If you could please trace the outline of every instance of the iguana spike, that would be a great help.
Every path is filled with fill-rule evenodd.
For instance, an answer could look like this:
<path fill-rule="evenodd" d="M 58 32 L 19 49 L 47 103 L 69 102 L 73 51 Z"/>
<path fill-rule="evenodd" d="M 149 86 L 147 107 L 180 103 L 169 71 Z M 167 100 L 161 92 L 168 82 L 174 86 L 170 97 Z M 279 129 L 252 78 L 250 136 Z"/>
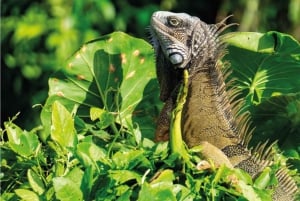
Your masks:
<path fill-rule="evenodd" d="M 253 129 L 252 130 L 250 129 L 251 123 L 250 113 L 249 112 L 245 112 L 245 113 L 238 115 L 237 118 L 236 122 L 237 126 L 237 132 L 238 138 L 239 138 L 241 143 L 247 147 L 249 142 L 252 137 L 252 133 Z"/>
<path fill-rule="evenodd" d="M 176 94 L 175 85 L 179 83 L 182 78 L 176 74 L 180 69 L 188 69 L 190 74 L 187 98 L 182 112 L 181 127 L 184 140 L 189 147 L 197 145 L 204 141 L 212 145 L 224 153 L 234 167 L 242 168 L 253 177 L 260 173 L 264 167 L 272 163 L 271 157 L 273 157 L 272 146 L 268 146 L 268 142 L 256 146 L 253 150 L 247 148 L 253 129 L 250 123 L 250 114 L 243 114 L 246 109 L 242 107 L 243 99 L 239 100 L 240 90 L 232 85 L 239 80 L 232 79 L 229 84 L 224 85 L 224 80 L 230 80 L 229 75 L 230 71 L 226 62 L 221 62 L 221 58 L 227 52 L 223 49 L 226 47 L 224 37 L 217 36 L 230 26 L 237 25 L 234 23 L 226 25 L 226 18 L 215 25 L 209 25 L 203 22 L 199 18 L 183 13 L 175 13 L 160 11 L 154 13 L 151 19 L 151 32 L 155 40 L 153 46 L 156 51 L 158 72 L 164 74 L 158 76 L 162 90 L 162 100 L 172 100 L 172 94 Z M 274 200 L 286 201 L 284 195 L 295 191 L 297 188 L 290 177 L 282 171 L 278 171 L 276 175 L 278 177 L 279 185 L 275 190 Z M 168 117 L 168 110 L 163 110 L 162 117 Z M 167 102 L 170 108 L 174 107 L 174 101 Z M 212 148 L 208 147 L 208 154 Z M 156 131 L 160 131 L 160 125 Z M 174 63 L 174 58 L 178 58 Z M 165 121 L 160 121 L 160 123 L 165 123 Z M 225 67 L 221 66 L 225 63 Z"/>
<path fill-rule="evenodd" d="M 271 157 L 275 156 L 274 155 L 273 150 L 274 145 L 278 142 L 276 141 L 272 142 L 274 143 L 270 143 L 272 144 L 268 146 L 268 148 L 263 151 L 263 154 L 261 158 L 264 160 L 270 160 L 271 162 Z M 267 140 L 266 144 L 268 142 Z"/>
<path fill-rule="evenodd" d="M 254 155 L 255 157 L 255 161 L 263 168 L 272 164 L 272 160 L 271 159 L 274 155 L 273 151 L 272 153 L 272 148 L 275 142 L 271 144 L 271 146 L 266 147 L 268 143 L 268 141 L 266 141 L 266 142 L 262 144 L 260 143 L 255 147 L 253 151 L 251 151 L 253 157 Z"/>
<path fill-rule="evenodd" d="M 290 175 L 288 173 L 286 169 L 287 168 L 280 168 L 275 174 L 276 177 L 278 182 L 278 186 L 276 187 L 273 195 L 272 196 L 272 200 L 275 201 L 279 200 L 282 201 L 282 200 L 291 201 L 295 200 L 295 198 L 298 192 L 297 192 L 298 190 L 297 185 Z"/>
<path fill-rule="evenodd" d="M 226 17 L 221 21 L 216 24 L 214 25 L 216 25 L 218 29 L 216 33 L 218 35 L 220 34 L 230 27 L 234 26 L 238 26 L 239 25 L 238 23 L 234 23 L 226 24 L 226 21 L 230 18 L 234 16 L 232 15 L 230 15 Z"/>

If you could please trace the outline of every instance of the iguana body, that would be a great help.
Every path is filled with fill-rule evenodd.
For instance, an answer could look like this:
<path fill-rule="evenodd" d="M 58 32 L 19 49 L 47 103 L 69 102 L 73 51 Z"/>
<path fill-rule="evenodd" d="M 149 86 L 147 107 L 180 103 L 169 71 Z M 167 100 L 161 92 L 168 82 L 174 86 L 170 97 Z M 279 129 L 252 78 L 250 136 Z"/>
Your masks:
<path fill-rule="evenodd" d="M 176 103 L 177 89 L 182 79 L 182 69 L 188 69 L 190 76 L 188 86 L 188 92 L 185 104 L 182 113 L 182 131 L 183 139 L 189 147 L 201 144 L 206 144 L 205 156 L 212 159 L 217 163 L 228 160 L 231 166 L 245 169 L 253 178 L 264 168 L 271 163 L 270 159 L 270 148 L 265 149 L 265 144 L 256 148 L 257 152 L 253 154 L 247 148 L 247 144 L 251 133 L 248 129 L 247 115 L 236 117 L 231 104 L 230 97 L 234 97 L 234 92 L 230 95 L 226 92 L 223 74 L 218 66 L 218 62 L 224 53 L 224 48 L 217 35 L 227 27 L 223 22 L 215 25 L 207 25 L 198 18 L 182 13 L 177 14 L 169 12 L 159 12 L 153 13 L 150 29 L 152 37 L 152 41 L 156 54 L 157 72 L 158 78 L 161 88 L 161 99 L 166 102 L 159 118 L 156 134 L 156 140 L 164 140 L 168 139 L 170 119 L 170 114 Z M 273 200 L 291 200 L 297 189 L 296 185 L 287 174 L 282 171 L 277 174 L 279 182 L 279 186 L 274 193 Z M 218 158 L 224 158 L 225 154 L 226 160 L 218 160 Z M 220 150 L 223 155 L 214 150 Z"/>

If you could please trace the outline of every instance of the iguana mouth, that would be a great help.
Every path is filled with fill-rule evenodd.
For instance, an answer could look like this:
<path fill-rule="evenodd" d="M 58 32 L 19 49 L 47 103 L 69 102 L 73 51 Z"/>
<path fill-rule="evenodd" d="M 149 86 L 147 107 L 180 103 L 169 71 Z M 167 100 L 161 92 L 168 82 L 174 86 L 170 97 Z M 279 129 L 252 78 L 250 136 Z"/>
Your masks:
<path fill-rule="evenodd" d="M 184 62 L 184 57 L 178 50 L 177 52 L 176 47 L 170 47 L 163 51 L 163 49 L 155 31 L 153 28 L 149 27 L 150 41 L 150 42 L 153 47 L 156 53 L 160 48 L 164 53 L 165 57 L 167 57 L 170 62 L 174 65 L 175 69 L 177 68 L 181 68 L 185 67 L 180 65 Z"/>
<path fill-rule="evenodd" d="M 184 68 L 187 66 L 188 60 L 188 56 L 186 53 L 187 50 L 182 46 L 184 45 L 173 45 L 176 40 L 176 39 L 169 30 L 167 26 L 158 19 L 155 18 L 160 18 L 158 14 L 154 15 L 151 19 L 150 26 L 149 30 L 150 30 L 151 39 L 150 41 L 156 51 L 160 47 L 163 52 L 165 56 L 173 65 L 175 69 L 178 68 Z"/>

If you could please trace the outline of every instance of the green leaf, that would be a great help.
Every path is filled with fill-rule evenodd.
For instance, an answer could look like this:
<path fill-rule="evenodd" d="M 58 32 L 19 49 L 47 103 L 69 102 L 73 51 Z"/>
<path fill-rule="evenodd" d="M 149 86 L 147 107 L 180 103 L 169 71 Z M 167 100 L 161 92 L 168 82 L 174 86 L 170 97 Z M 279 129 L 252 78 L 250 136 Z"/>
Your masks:
<path fill-rule="evenodd" d="M 247 200 L 256 201 L 264 201 L 264 200 L 260 198 L 260 197 L 253 188 L 252 186 L 248 185 L 243 181 L 239 181 L 239 187 L 241 188 L 242 194 L 246 199 L 247 197 Z"/>
<path fill-rule="evenodd" d="M 53 178 L 53 184 L 55 192 L 56 198 L 60 200 L 66 201 L 70 201 L 79 200 L 77 201 L 83 200 L 83 194 L 80 188 L 81 186 L 81 182 L 83 174 L 83 173 L 79 168 L 75 168 L 65 176 L 63 177 L 59 177 Z"/>
<path fill-rule="evenodd" d="M 74 120 L 72 116 L 68 111 L 62 104 L 57 101 L 56 100 L 53 104 L 52 109 L 52 121 L 51 138 L 58 143 L 61 147 L 66 148 L 75 146 L 77 142 L 77 137 L 75 131 L 74 124 Z"/>
<path fill-rule="evenodd" d="M 104 129 L 111 125 L 114 121 L 114 115 L 109 112 L 100 108 L 92 107 L 90 110 L 90 116 L 92 121 L 98 119 L 101 121 L 98 123 L 97 124 L 100 129 Z"/>
<path fill-rule="evenodd" d="M 169 145 L 168 140 L 167 142 L 157 143 L 155 146 L 154 152 L 153 153 L 153 157 L 156 158 L 164 159 L 168 157 L 169 151 Z"/>
<path fill-rule="evenodd" d="M 39 144 L 38 136 L 34 133 L 29 132 L 21 130 L 20 128 L 11 122 L 5 122 L 4 125 L 7 133 L 8 139 L 8 143 L 12 150 L 16 153 L 24 157 L 28 157 L 34 155 L 40 143 Z"/>
<path fill-rule="evenodd" d="M 116 167 L 116 169 L 132 169 L 139 165 L 144 167 L 151 168 L 152 168 L 152 166 L 150 162 L 144 155 L 144 151 L 142 150 L 128 150 L 130 151 L 122 152 L 120 151 L 113 155 L 112 160 Z"/>
<path fill-rule="evenodd" d="M 116 181 L 117 183 L 115 184 L 122 184 L 130 180 L 136 180 L 138 184 L 141 184 L 141 176 L 135 172 L 134 171 L 126 170 L 110 170 L 109 173 L 110 177 Z"/>
<path fill-rule="evenodd" d="M 53 183 L 57 199 L 65 201 L 71 201 L 76 200 L 80 201 L 83 200 L 83 195 L 79 187 L 75 184 L 70 179 L 62 177 L 58 177 L 53 179 Z"/>
<path fill-rule="evenodd" d="M 233 72 L 232 76 L 238 78 L 237 83 L 246 97 L 251 104 L 259 104 L 275 94 L 282 94 L 295 93 L 300 91 L 300 81 L 299 77 L 300 73 L 300 46 L 298 42 L 290 36 L 288 35 L 276 32 L 269 32 L 265 34 L 245 32 L 236 32 L 224 36 L 226 43 L 228 43 L 228 49 L 229 53 L 223 59 L 230 61 Z"/>
<path fill-rule="evenodd" d="M 72 182 L 78 186 L 80 186 L 82 181 L 83 173 L 83 171 L 78 167 L 76 167 L 74 168 L 64 177 L 69 179 L 73 181 Z"/>
<path fill-rule="evenodd" d="M 275 96 L 271 97 L 262 103 L 255 107 L 254 107 L 252 111 L 253 115 L 253 121 L 256 126 L 255 134 L 257 133 L 252 140 L 254 144 L 263 139 L 268 139 L 271 141 L 279 140 L 279 143 L 284 150 L 285 150 L 284 154 L 291 157 L 290 153 L 294 152 L 293 156 L 298 156 L 300 153 L 298 149 L 298 146 L 300 142 L 300 138 L 299 134 L 300 130 L 300 93 L 296 94 L 291 94 Z"/>
<path fill-rule="evenodd" d="M 154 55 L 152 47 L 143 40 L 137 39 L 120 32 L 116 32 L 109 35 L 104 36 L 96 40 L 87 43 L 70 58 L 64 68 L 50 78 L 49 83 L 49 96 L 41 114 L 41 118 L 45 128 L 44 138 L 48 136 L 46 131 L 50 129 L 49 120 L 49 113 L 51 113 L 51 106 L 55 100 L 59 100 L 70 112 L 76 103 L 79 105 L 77 115 L 82 118 L 88 121 L 89 113 L 91 107 L 102 108 L 117 115 L 116 121 L 126 127 L 134 122 L 138 123 L 143 135 L 148 137 L 152 137 L 155 129 L 155 122 L 154 120 L 158 113 L 160 107 L 160 103 L 158 99 L 158 84 L 155 78 L 155 68 L 153 56 Z"/>
<path fill-rule="evenodd" d="M 248 184 L 252 184 L 253 182 L 251 176 L 245 171 L 241 169 L 234 169 L 234 172 L 237 177 L 241 180 L 242 180 L 246 183 Z"/>
<path fill-rule="evenodd" d="M 95 168 L 96 169 L 103 170 L 101 169 L 106 169 L 111 166 L 109 165 L 111 164 L 110 160 L 107 155 L 106 151 L 100 147 L 96 145 L 92 142 L 82 142 L 77 145 L 77 149 L 76 151 L 77 155 L 81 161 L 84 166 L 87 167 L 91 166 Z"/>
<path fill-rule="evenodd" d="M 158 184 L 160 185 L 149 185 L 147 182 L 143 183 L 142 187 L 139 193 L 138 201 L 148 201 L 150 197 L 152 201 L 162 201 L 160 200 L 168 201 L 176 201 L 176 197 L 173 192 L 172 189 L 172 185 L 171 185 L 168 183 L 164 183 L 162 182 Z"/>
<path fill-rule="evenodd" d="M 45 190 L 45 187 L 41 179 L 40 178 L 33 170 L 29 169 L 28 168 L 27 174 L 28 180 L 31 187 L 35 192 L 39 195 L 43 194 Z"/>
<path fill-rule="evenodd" d="M 142 184 L 142 187 L 140 192 L 139 193 L 139 199 L 137 200 L 146 200 L 150 197 L 154 200 L 168 200 L 173 201 L 177 200 L 176 195 L 182 191 L 180 190 L 185 190 L 179 185 L 174 185 L 173 182 L 175 180 L 175 176 L 172 170 L 166 169 L 160 173 L 158 177 L 149 184 L 146 182 Z"/>
<path fill-rule="evenodd" d="M 132 193 L 132 191 L 130 190 L 128 190 L 120 196 L 117 200 L 118 201 L 130 201 L 130 197 Z"/>
<path fill-rule="evenodd" d="M 236 81 L 232 83 L 242 91 L 238 98 L 245 100 L 243 108 L 250 111 L 256 128 L 250 145 L 254 146 L 259 141 L 264 141 L 268 139 L 272 141 L 279 139 L 279 143 L 282 148 L 295 151 L 300 143 L 299 132 L 299 107 L 300 97 L 296 94 L 300 94 L 300 45 L 298 41 L 286 34 L 275 32 L 261 33 L 238 32 L 225 35 L 223 39 L 228 45 L 229 54 L 226 55 L 223 60 L 230 62 L 230 67 L 232 70 L 232 76 Z"/>
<path fill-rule="evenodd" d="M 156 179 L 151 182 L 151 184 L 156 184 L 160 182 L 171 182 L 171 183 L 175 180 L 175 176 L 173 170 L 167 169 L 165 170 L 163 170 Z"/>
<path fill-rule="evenodd" d="M 255 180 L 254 185 L 256 187 L 262 189 L 266 188 L 270 183 L 271 177 L 271 169 L 269 168 L 265 168 L 263 172 L 261 173 L 260 173 L 259 177 Z"/>
<path fill-rule="evenodd" d="M 84 172 L 81 185 L 81 189 L 83 193 L 84 197 L 84 200 L 90 200 L 88 199 L 92 196 L 90 195 L 93 185 L 94 185 L 94 181 L 93 177 L 95 173 L 94 168 L 93 170 L 92 166 L 90 166 L 86 168 Z"/>
<path fill-rule="evenodd" d="M 27 201 L 40 201 L 39 196 L 35 193 L 29 190 L 23 189 L 16 189 L 15 192 L 22 200 Z"/>
<path fill-rule="evenodd" d="M 92 107 L 90 109 L 90 117 L 92 121 L 94 121 L 99 118 L 100 118 L 101 115 L 106 112 L 106 111 L 100 108 Z"/>

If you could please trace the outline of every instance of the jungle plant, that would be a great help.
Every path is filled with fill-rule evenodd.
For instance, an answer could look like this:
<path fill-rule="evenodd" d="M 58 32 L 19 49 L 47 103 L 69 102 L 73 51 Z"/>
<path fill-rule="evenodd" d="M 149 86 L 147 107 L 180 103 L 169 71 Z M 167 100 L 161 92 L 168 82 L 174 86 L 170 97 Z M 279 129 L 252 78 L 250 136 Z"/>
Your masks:
<path fill-rule="evenodd" d="M 243 90 L 239 97 L 246 100 L 243 108 L 250 111 L 256 129 L 252 142 L 278 139 L 278 149 L 284 152 L 278 155 L 277 163 L 263 171 L 254 182 L 247 173 L 237 169 L 230 169 L 224 166 L 213 168 L 209 171 L 198 169 L 197 165 L 201 160 L 197 154 L 202 147 L 197 147 L 186 150 L 190 161 L 178 160 L 179 155 L 170 148 L 168 142 L 155 144 L 152 140 L 155 128 L 155 121 L 161 108 L 161 104 L 158 98 L 159 89 L 155 74 L 154 53 L 150 45 L 143 40 L 135 38 L 121 32 L 115 32 L 85 44 L 67 61 L 64 67 L 50 77 L 48 98 L 41 113 L 42 125 L 27 132 L 12 122 L 17 116 L 6 122 L 1 133 L 1 200 L 8 200 L 87 200 L 140 200 L 173 200 L 270 200 L 271 191 L 266 191 L 265 187 L 277 184 L 273 174 L 281 163 L 289 163 L 293 169 L 300 169 L 299 143 L 300 111 L 300 44 L 289 35 L 276 32 L 260 33 L 239 32 L 226 35 L 222 38 L 228 43 L 228 53 L 223 60 L 231 63 L 232 75 L 236 80 L 236 85 Z"/>

